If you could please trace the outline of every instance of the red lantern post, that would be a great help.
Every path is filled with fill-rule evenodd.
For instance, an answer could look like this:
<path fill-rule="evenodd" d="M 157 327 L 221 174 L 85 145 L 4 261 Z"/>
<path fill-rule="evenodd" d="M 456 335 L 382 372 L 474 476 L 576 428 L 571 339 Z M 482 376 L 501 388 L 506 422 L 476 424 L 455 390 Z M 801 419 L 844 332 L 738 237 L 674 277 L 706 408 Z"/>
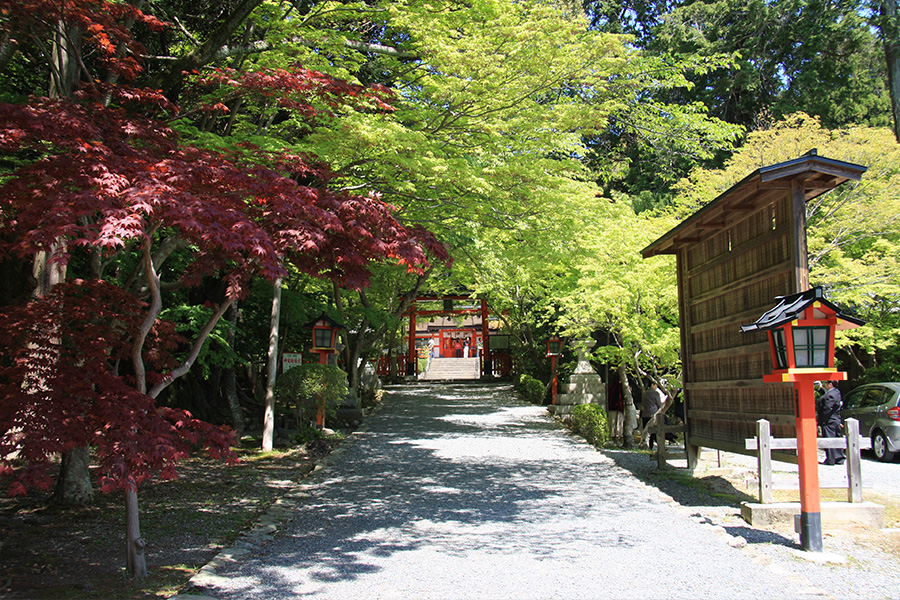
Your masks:
<path fill-rule="evenodd" d="M 555 405 L 556 403 L 557 391 L 557 361 L 560 354 L 562 341 L 558 336 L 554 335 L 547 342 L 547 356 L 551 358 L 551 403 Z"/>
<path fill-rule="evenodd" d="M 847 379 L 846 373 L 837 371 L 835 367 L 835 330 L 861 326 L 864 322 L 843 314 L 838 307 L 825 299 L 821 288 L 817 287 L 802 293 L 776 298 L 781 302 L 764 314 L 754 323 L 740 328 L 745 332 L 766 330 L 768 334 L 773 371 L 763 377 L 764 382 L 777 383 L 791 382 L 794 386 L 796 402 L 795 408 L 800 491 L 801 495 L 801 544 L 805 551 L 822 552 L 821 510 L 818 471 L 818 449 L 814 381 L 823 379 L 835 381 Z"/>
<path fill-rule="evenodd" d="M 310 351 L 319 355 L 319 364 L 328 365 L 328 355 L 336 352 L 335 345 L 338 331 L 346 328 L 332 319 L 323 312 L 318 318 L 306 324 L 304 327 L 312 330 L 312 347 Z M 317 412 L 316 423 L 320 429 L 324 427 L 324 402 L 320 401 Z"/>

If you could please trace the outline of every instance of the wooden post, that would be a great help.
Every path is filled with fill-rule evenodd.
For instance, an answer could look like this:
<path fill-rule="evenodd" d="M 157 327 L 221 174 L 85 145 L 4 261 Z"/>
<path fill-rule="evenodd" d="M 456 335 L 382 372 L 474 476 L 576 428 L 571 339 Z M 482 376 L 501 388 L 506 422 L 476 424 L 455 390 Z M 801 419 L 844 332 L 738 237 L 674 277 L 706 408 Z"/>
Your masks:
<path fill-rule="evenodd" d="M 486 299 L 482 298 L 481 303 L 482 333 L 482 355 L 481 360 L 483 367 L 481 376 L 484 380 L 493 378 L 493 367 L 491 357 L 489 326 L 489 314 Z"/>
<path fill-rule="evenodd" d="M 761 503 L 768 504 L 773 502 L 772 476 L 771 443 L 770 423 L 764 419 L 757 420 L 757 438 L 758 444 L 757 449 L 758 465 L 759 487 L 759 498 Z"/>
<path fill-rule="evenodd" d="M 409 338 L 407 361 L 406 374 L 408 376 L 412 376 L 416 375 L 417 365 L 416 340 L 416 303 L 412 302 L 410 307 Z"/>
<path fill-rule="evenodd" d="M 796 233 L 793 237 L 793 253 L 795 284 L 797 291 L 809 290 L 809 270 L 807 241 L 805 233 L 807 228 L 806 213 L 806 192 L 804 182 L 797 180 L 791 180 L 791 188 L 792 214 L 794 231 L 803 233 Z"/>
<path fill-rule="evenodd" d="M 666 455 L 666 433 L 662 411 L 658 411 L 653 417 L 651 425 L 656 434 L 657 442 L 657 463 L 660 470 L 667 468 Z M 662 421 L 663 426 L 660 425 Z"/>
<path fill-rule="evenodd" d="M 554 354 L 555 355 L 551 355 L 551 403 L 556 406 L 557 392 L 557 360 L 558 356 Z"/>
<path fill-rule="evenodd" d="M 821 508 L 818 472 L 818 453 L 817 430 L 815 415 L 815 395 L 812 381 L 801 380 L 795 382 L 795 392 L 797 399 L 797 415 L 796 422 L 801 509 L 801 543 L 803 550 L 810 552 L 823 552 L 821 520 Z"/>
<path fill-rule="evenodd" d="M 857 419 L 849 418 L 844 423 L 847 449 L 846 456 L 846 462 L 848 478 L 848 501 L 852 503 L 862 501 L 861 480 L 860 448 L 859 427 Z"/>

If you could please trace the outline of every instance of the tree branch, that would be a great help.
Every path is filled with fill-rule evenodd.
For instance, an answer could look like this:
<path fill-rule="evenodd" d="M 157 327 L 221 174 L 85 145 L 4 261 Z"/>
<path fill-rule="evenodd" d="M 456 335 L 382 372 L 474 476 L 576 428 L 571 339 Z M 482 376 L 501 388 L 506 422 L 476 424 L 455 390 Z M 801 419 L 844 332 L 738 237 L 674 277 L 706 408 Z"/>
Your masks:
<path fill-rule="evenodd" d="M 172 383 L 179 378 L 187 374 L 199 355 L 206 340 L 209 336 L 218 322 L 235 300 L 234 298 L 227 298 L 218 308 L 198 335 L 193 344 L 190 352 L 188 356 L 180 366 L 173 370 L 161 381 L 154 386 L 148 394 L 153 398 L 157 398 L 159 394 Z"/>

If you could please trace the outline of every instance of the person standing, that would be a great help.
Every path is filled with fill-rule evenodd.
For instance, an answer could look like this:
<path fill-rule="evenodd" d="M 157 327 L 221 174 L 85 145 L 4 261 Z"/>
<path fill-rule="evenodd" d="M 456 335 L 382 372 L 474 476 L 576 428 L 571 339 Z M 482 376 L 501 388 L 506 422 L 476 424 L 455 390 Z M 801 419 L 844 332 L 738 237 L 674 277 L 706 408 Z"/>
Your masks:
<path fill-rule="evenodd" d="M 833 438 L 840 437 L 842 424 L 841 417 L 842 400 L 840 392 L 833 381 L 824 381 L 825 391 L 818 404 L 817 417 L 818 423 L 822 430 L 822 436 L 826 438 Z M 845 460 L 845 453 L 843 449 L 837 448 L 825 448 L 826 459 L 822 464 L 829 465 L 842 464 Z"/>
<path fill-rule="evenodd" d="M 610 439 L 618 445 L 622 445 L 624 438 L 623 434 L 624 424 L 624 398 L 621 383 L 616 376 L 608 385 L 607 400 L 607 411 Z"/>
<path fill-rule="evenodd" d="M 642 407 L 641 411 L 642 423 L 642 427 L 645 428 L 651 419 L 661 408 L 663 404 L 663 395 L 659 390 L 656 381 L 651 381 L 649 385 L 645 390 L 642 397 Z M 649 437 L 649 449 L 652 450 L 656 441 L 656 433 L 651 433 Z"/>

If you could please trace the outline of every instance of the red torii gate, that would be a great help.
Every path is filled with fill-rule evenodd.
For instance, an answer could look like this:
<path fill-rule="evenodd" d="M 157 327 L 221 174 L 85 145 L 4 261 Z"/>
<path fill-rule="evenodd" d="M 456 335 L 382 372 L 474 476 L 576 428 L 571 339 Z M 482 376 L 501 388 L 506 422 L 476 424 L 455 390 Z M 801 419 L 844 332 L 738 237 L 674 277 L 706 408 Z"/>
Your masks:
<path fill-rule="evenodd" d="M 417 316 L 443 316 L 447 315 L 480 314 L 482 318 L 482 337 L 484 366 L 482 371 L 483 375 L 492 373 L 489 330 L 489 311 L 486 299 L 476 299 L 463 295 L 444 295 L 440 296 L 417 296 L 406 312 L 409 316 L 409 336 L 406 371 L 407 375 L 415 375 L 417 355 L 416 348 L 416 322 Z M 470 302 L 476 301 L 480 302 L 480 308 L 465 308 L 455 309 L 447 305 L 447 301 L 451 302 L 456 300 Z M 417 310 L 417 302 L 445 302 L 444 308 L 439 310 Z"/>

